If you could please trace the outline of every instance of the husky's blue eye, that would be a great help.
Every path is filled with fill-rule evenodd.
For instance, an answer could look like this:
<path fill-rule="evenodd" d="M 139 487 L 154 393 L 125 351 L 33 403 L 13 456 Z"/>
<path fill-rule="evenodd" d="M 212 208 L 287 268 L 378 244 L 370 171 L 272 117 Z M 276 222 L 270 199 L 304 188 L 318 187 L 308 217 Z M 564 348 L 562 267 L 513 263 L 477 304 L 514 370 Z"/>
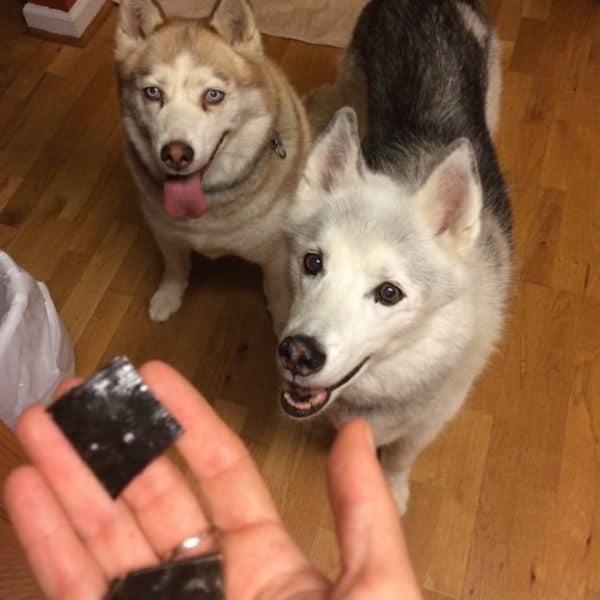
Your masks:
<path fill-rule="evenodd" d="M 323 268 L 323 258 L 321 254 L 317 253 L 307 253 L 304 257 L 303 263 L 305 272 L 310 275 L 314 276 L 321 272 Z"/>
<path fill-rule="evenodd" d="M 223 91 L 211 88 L 207 90 L 204 94 L 203 99 L 205 104 L 215 105 L 220 103 L 225 99 L 225 94 Z"/>
<path fill-rule="evenodd" d="M 162 90 L 158 87 L 154 86 L 144 87 L 143 92 L 147 99 L 154 101 L 162 101 L 163 97 Z"/>
<path fill-rule="evenodd" d="M 386 306 L 391 306 L 397 303 L 405 297 L 405 294 L 395 285 L 389 282 L 385 282 L 375 289 L 375 302 L 380 303 Z"/>

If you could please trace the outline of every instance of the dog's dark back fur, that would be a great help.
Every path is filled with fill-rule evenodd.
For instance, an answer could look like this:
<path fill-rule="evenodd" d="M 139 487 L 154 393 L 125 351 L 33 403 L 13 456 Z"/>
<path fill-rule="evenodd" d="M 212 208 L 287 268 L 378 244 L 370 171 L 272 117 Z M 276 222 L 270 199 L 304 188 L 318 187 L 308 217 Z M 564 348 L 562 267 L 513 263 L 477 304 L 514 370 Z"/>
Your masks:
<path fill-rule="evenodd" d="M 373 0 L 365 8 L 358 22 L 350 48 L 350 55 L 366 75 L 368 86 L 368 135 L 363 144 L 364 157 L 372 168 L 394 172 L 405 178 L 423 178 L 432 161 L 437 161 L 445 148 L 458 138 L 467 136 L 474 148 L 484 191 L 486 207 L 494 213 L 507 233 L 512 229 L 510 204 L 486 122 L 485 107 L 488 73 L 489 35 L 482 46 L 465 26 L 455 0 Z M 461 0 L 487 25 L 487 17 L 475 0 Z"/>

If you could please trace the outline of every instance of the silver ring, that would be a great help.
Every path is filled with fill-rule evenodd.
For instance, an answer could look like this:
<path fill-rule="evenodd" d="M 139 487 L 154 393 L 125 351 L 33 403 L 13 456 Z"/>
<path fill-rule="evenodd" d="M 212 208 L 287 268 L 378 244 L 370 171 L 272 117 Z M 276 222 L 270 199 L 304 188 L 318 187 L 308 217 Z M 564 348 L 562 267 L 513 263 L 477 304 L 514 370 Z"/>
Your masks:
<path fill-rule="evenodd" d="M 176 559 L 181 554 L 192 550 L 198 547 L 204 540 L 216 537 L 219 531 L 217 527 L 213 525 L 206 529 L 192 536 L 185 538 L 166 555 L 166 562 L 170 562 Z"/>

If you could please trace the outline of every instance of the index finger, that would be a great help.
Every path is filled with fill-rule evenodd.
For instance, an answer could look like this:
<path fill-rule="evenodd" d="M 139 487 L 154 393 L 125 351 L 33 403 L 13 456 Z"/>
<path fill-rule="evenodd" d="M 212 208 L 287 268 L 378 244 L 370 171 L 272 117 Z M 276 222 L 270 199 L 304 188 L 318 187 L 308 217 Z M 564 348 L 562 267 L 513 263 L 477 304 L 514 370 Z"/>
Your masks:
<path fill-rule="evenodd" d="M 159 400 L 183 426 L 185 432 L 175 443 L 199 482 L 210 513 L 216 526 L 223 531 L 227 532 L 264 522 L 281 522 L 269 492 L 248 451 L 238 436 L 232 432 L 195 388 L 182 376 L 166 364 L 155 361 L 143 366 L 140 370 L 142 377 Z"/>

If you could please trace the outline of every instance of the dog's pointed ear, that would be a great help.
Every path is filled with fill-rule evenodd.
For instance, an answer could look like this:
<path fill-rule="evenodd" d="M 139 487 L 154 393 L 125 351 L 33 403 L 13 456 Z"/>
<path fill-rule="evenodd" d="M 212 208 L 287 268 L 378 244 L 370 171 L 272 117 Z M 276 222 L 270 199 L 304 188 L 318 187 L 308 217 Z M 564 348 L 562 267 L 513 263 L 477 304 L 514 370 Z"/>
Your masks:
<path fill-rule="evenodd" d="M 362 154 L 358 128 L 358 120 L 355 111 L 347 106 L 337 111 L 327 129 L 315 143 L 307 161 L 303 179 L 305 184 L 315 189 L 330 192 L 340 185 L 359 182 L 363 179 L 366 168 Z"/>
<path fill-rule="evenodd" d="M 117 58 L 137 43 L 147 37 L 160 26 L 166 22 L 166 18 L 159 4 L 153 0 L 121 0 L 119 11 L 119 19 L 117 27 L 116 36 Z"/>
<path fill-rule="evenodd" d="M 459 252 L 465 252 L 473 245 L 480 232 L 483 195 L 476 159 L 471 143 L 465 138 L 460 138 L 449 147 L 446 156 L 433 170 L 418 193 L 418 205 L 427 225 L 436 237 L 443 237 L 451 240 Z"/>
<path fill-rule="evenodd" d="M 210 17 L 210 24 L 230 45 L 239 50 L 259 54 L 263 54 L 263 47 L 260 32 L 257 27 L 253 11 L 247 0 L 218 0 L 216 5 Z"/>

